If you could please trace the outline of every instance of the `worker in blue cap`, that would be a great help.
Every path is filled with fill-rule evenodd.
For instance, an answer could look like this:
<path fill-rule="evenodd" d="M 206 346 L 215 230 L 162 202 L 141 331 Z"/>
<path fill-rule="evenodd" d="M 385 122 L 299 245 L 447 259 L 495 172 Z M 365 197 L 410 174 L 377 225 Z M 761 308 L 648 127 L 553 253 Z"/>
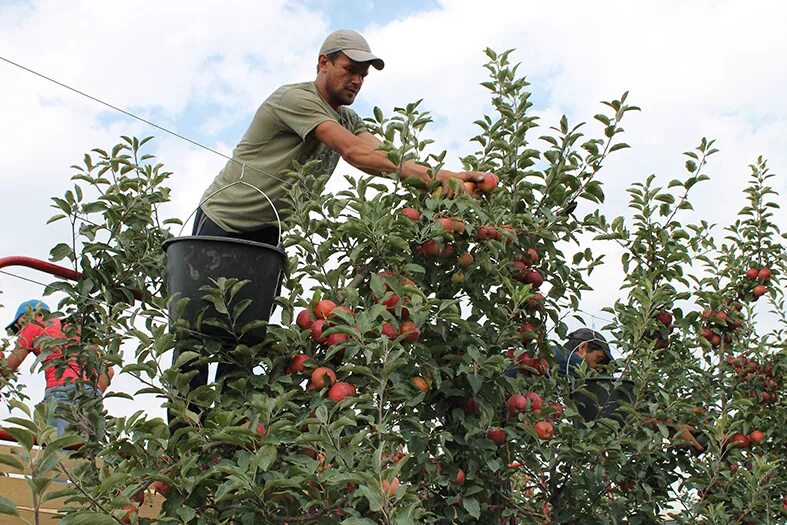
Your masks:
<path fill-rule="evenodd" d="M 75 359 L 66 359 L 64 365 L 64 350 L 70 346 L 75 347 L 73 353 L 77 352 L 80 341 L 78 336 L 68 337 L 64 331 L 64 324 L 60 318 L 49 315 L 50 309 L 46 303 L 33 298 L 20 304 L 11 322 L 6 326 L 6 330 L 17 336 L 17 344 L 8 356 L 4 373 L 8 374 L 16 371 L 21 364 L 30 353 L 38 356 L 44 353 L 42 364 L 46 379 L 46 389 L 44 399 L 55 398 L 60 406 L 71 404 L 77 392 L 95 397 L 101 396 L 108 386 L 114 373 L 111 367 L 96 377 L 96 373 L 87 373 Z M 68 424 L 65 419 L 55 416 L 49 422 L 57 431 L 58 437 L 63 435 Z"/>

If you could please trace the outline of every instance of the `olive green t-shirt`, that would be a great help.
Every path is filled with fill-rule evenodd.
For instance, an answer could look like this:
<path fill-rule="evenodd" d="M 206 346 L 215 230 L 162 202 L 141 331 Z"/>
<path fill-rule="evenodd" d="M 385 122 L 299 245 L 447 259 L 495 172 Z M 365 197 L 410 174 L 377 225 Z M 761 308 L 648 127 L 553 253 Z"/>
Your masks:
<path fill-rule="evenodd" d="M 302 163 L 315 159 L 322 161 L 318 173 L 332 173 L 339 161 L 339 155 L 314 137 L 313 131 L 320 123 L 330 120 L 337 122 L 356 135 L 368 130 L 362 120 L 352 109 L 342 106 L 337 113 L 320 95 L 313 81 L 283 86 L 276 90 L 258 109 L 247 131 L 233 152 L 232 158 L 239 162 L 229 161 L 203 195 L 201 207 L 206 215 L 224 230 L 231 232 L 254 231 L 277 221 L 266 198 L 253 188 L 245 184 L 231 184 L 241 179 L 264 192 L 280 211 L 282 200 L 295 181 L 283 173 L 293 168 L 293 160 Z"/>

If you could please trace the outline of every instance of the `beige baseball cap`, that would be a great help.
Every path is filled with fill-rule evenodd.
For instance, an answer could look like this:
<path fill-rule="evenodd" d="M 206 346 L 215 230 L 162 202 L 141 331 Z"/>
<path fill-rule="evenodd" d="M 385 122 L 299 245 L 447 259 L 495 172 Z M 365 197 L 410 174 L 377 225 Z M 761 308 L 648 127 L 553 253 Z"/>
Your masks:
<path fill-rule="evenodd" d="M 370 47 L 364 37 L 359 33 L 355 31 L 347 29 L 340 29 L 328 35 L 320 49 L 320 54 L 328 54 L 340 51 L 353 61 L 360 62 L 368 62 L 378 70 L 384 69 L 384 61 L 380 58 L 371 53 Z"/>

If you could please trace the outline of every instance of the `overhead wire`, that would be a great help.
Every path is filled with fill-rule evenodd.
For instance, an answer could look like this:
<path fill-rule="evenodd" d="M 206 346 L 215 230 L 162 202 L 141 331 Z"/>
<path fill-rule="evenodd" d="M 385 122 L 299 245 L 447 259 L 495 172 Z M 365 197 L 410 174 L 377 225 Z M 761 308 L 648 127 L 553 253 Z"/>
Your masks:
<path fill-rule="evenodd" d="M 57 85 L 68 90 L 114 110 L 129 117 L 137 120 L 196 146 L 258 173 L 282 182 L 289 182 L 284 179 L 260 169 L 249 165 L 179 133 L 165 127 L 105 101 L 46 75 L 0 55 L 0 60 Z"/>

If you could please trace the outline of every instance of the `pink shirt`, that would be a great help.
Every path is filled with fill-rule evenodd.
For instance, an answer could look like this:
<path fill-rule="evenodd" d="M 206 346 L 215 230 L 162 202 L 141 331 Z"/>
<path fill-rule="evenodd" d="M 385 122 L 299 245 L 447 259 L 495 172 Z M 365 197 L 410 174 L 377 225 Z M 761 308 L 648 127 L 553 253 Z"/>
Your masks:
<path fill-rule="evenodd" d="M 31 351 L 38 356 L 41 352 L 40 344 L 37 339 L 44 336 L 54 339 L 65 339 L 66 337 L 63 331 L 60 319 L 51 319 L 45 322 L 42 317 L 38 317 L 35 322 L 29 322 L 19 331 L 17 344 L 21 348 Z M 80 378 L 80 366 L 75 360 L 69 360 L 66 367 L 59 367 L 54 364 L 47 366 L 48 363 L 54 360 L 62 359 L 62 346 L 48 346 L 48 356 L 43 359 L 46 382 L 46 388 L 61 386 L 67 382 L 74 382 Z M 71 340 L 79 344 L 79 338 L 75 337 Z M 86 380 L 86 375 L 82 372 L 81 379 Z"/>

